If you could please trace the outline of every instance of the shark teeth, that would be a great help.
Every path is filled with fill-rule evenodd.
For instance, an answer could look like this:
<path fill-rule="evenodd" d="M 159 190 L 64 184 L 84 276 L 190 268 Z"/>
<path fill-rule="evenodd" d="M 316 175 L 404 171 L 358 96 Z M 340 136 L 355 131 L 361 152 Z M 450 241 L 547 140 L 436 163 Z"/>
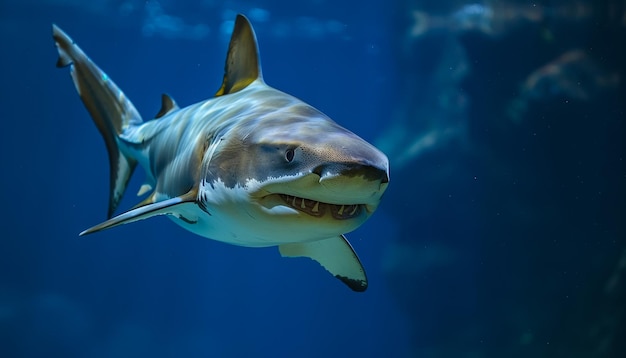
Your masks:
<path fill-rule="evenodd" d="M 329 210 L 334 219 L 340 220 L 349 219 L 354 217 L 360 215 L 363 208 L 363 204 L 353 204 L 347 205 L 331 204 L 299 197 L 285 194 L 280 194 L 280 196 L 287 205 L 295 209 L 308 214 L 312 216 L 319 217 L 323 216 Z"/>
<path fill-rule="evenodd" d="M 348 219 L 357 216 L 361 213 L 362 208 L 362 204 L 342 205 L 335 205 L 329 204 L 332 216 L 336 219 Z"/>

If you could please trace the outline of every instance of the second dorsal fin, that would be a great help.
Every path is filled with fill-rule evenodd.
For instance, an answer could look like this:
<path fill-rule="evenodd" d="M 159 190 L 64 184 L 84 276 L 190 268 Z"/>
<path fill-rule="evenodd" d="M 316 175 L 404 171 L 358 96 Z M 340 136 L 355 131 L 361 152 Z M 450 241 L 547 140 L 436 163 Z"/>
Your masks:
<path fill-rule="evenodd" d="M 166 94 L 162 94 L 162 102 L 161 107 L 159 111 L 154 118 L 159 118 L 164 116 L 169 113 L 178 109 L 179 109 L 178 105 L 176 103 L 173 98 Z"/>
<path fill-rule="evenodd" d="M 215 96 L 219 96 L 240 91 L 257 79 L 262 78 L 258 48 L 256 37 L 253 29 L 249 21 L 244 15 L 238 14 L 235 23 L 228 50 L 225 66 L 225 71 L 222 84 Z"/>

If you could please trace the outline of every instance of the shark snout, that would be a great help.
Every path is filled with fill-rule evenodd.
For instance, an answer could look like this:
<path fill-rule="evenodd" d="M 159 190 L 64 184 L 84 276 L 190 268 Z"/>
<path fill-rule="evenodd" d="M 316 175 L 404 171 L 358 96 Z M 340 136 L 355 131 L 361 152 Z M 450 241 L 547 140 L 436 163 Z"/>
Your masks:
<path fill-rule="evenodd" d="M 360 162 L 331 163 L 323 164 L 316 167 L 313 172 L 319 176 L 319 183 L 328 196 L 327 201 L 341 203 L 360 203 L 376 206 L 382 195 L 388 186 L 389 176 L 388 165 L 384 162 L 381 164 L 376 164 L 369 162 Z"/>
<path fill-rule="evenodd" d="M 327 160 L 318 164 L 312 171 L 320 176 L 320 181 L 324 181 L 328 178 L 337 177 L 341 177 L 347 180 L 355 179 L 373 184 L 385 184 L 389 182 L 389 165 L 388 158 L 381 152 L 369 144 L 359 139 L 354 141 L 338 141 L 334 147 L 335 151 L 330 151 L 326 156 Z"/>

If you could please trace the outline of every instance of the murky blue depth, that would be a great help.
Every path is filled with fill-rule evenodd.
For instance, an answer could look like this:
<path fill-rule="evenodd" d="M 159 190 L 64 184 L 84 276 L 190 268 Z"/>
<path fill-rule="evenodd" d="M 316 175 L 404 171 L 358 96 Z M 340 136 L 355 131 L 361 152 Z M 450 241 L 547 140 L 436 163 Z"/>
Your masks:
<path fill-rule="evenodd" d="M 626 246 L 625 81 L 626 5 L 625 1 L 436 1 L 357 2 L 308 1 L 92 1 L 26 0 L 0 3 L 0 97 L 2 124 L 0 135 L 2 202 L 0 245 L 0 357 L 621 357 L 626 348 Z M 266 82 L 315 106 L 388 154 L 391 165 L 390 185 L 376 214 L 349 236 L 368 273 L 369 287 L 365 293 L 352 292 L 310 260 L 281 258 L 276 248 L 254 249 L 232 246 L 195 236 L 164 218 L 155 218 L 79 238 L 78 233 L 106 218 L 109 178 L 105 146 L 78 97 L 67 71 L 54 68 L 58 56 L 51 37 L 51 23 L 61 26 L 120 87 L 146 119 L 158 112 L 163 91 L 185 106 L 212 96 L 221 84 L 227 45 L 236 13 L 245 13 L 256 29 Z M 143 173 L 138 169 L 119 208 L 124 211 L 139 202 L 134 194 L 143 182 Z"/>

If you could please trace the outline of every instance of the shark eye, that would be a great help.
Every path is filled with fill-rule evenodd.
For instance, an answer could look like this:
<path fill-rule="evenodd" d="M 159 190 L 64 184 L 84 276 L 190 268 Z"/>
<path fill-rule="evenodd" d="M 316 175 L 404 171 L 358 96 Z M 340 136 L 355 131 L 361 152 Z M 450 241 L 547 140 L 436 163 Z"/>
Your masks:
<path fill-rule="evenodd" d="M 290 148 L 286 150 L 285 154 L 285 158 L 287 161 L 288 162 L 292 162 L 294 158 L 295 154 L 295 152 L 293 148 Z"/>

